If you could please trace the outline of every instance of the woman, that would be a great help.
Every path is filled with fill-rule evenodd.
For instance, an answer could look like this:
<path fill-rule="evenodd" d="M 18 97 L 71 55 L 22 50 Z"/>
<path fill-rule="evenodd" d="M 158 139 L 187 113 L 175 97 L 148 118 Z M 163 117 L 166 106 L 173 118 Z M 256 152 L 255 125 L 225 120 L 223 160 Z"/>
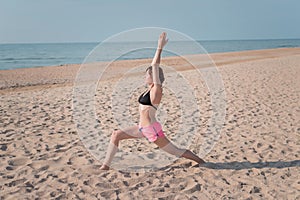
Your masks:
<path fill-rule="evenodd" d="M 100 169 L 104 170 L 108 170 L 112 160 L 114 156 L 117 151 L 119 144 L 120 140 L 128 139 L 146 137 L 150 142 L 154 142 L 158 147 L 171 154 L 179 157 L 183 157 L 197 162 L 197 163 L 201 164 L 205 163 L 203 160 L 189 150 L 185 149 L 180 149 L 170 142 L 165 135 L 163 131 L 160 123 L 156 120 L 155 115 L 158 106 L 161 100 L 162 96 L 162 84 L 164 80 L 163 69 L 159 67 L 161 54 L 163 47 L 167 44 L 168 40 L 164 31 L 160 36 L 158 42 L 158 46 L 154 57 L 151 66 L 146 69 L 146 75 L 145 80 L 149 87 L 148 91 L 144 93 L 139 97 L 138 102 L 140 103 L 139 107 L 140 119 L 139 125 L 129 127 L 123 130 L 117 130 L 112 133 L 110 143 L 108 147 L 107 154 L 103 164 Z"/>

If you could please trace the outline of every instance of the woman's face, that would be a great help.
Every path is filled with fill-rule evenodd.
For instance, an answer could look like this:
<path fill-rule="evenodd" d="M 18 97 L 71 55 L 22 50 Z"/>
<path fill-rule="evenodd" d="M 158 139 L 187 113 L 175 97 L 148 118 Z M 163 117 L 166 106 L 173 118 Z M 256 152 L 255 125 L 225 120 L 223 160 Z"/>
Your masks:
<path fill-rule="evenodd" d="M 150 84 L 153 82 L 152 76 L 152 72 L 149 71 L 151 70 L 147 70 L 146 72 L 145 79 L 145 83 Z"/>

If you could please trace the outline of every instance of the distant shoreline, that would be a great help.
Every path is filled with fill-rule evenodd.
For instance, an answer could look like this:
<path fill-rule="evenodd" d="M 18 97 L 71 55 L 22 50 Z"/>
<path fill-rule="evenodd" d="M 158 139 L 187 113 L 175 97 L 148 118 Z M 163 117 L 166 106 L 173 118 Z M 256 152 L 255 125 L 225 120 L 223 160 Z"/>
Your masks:
<path fill-rule="evenodd" d="M 6 70 L 22 68 L 32 68 L 44 66 L 58 66 L 70 64 L 81 64 L 89 54 L 93 51 L 97 51 L 97 55 L 93 56 L 92 60 L 96 61 L 127 60 L 152 58 L 154 49 L 156 42 L 117 42 L 95 43 L 44 43 L 4 44 L 0 44 L 0 70 Z M 163 53 L 163 57 L 167 57 L 174 56 L 177 50 L 180 55 L 186 55 L 206 53 L 224 53 L 244 51 L 255 50 L 262 50 L 278 48 L 296 48 L 300 47 L 300 39 L 270 39 L 266 40 L 217 40 L 195 41 L 199 43 L 192 41 L 170 41 L 167 48 Z"/>
<path fill-rule="evenodd" d="M 81 64 L 65 64 L 67 65 L 55 66 L 47 66 L 28 68 L 23 68 L 7 70 L 0 70 L 0 90 L 21 88 L 45 85 L 43 86 L 51 86 L 68 85 L 73 84 Z M 256 61 L 254 60 L 272 59 L 287 56 L 300 55 L 300 48 L 278 48 L 274 49 L 256 50 L 234 52 L 218 53 L 208 54 L 217 67 L 222 67 L 230 64 L 247 62 Z M 127 70 L 136 66 L 146 64 L 151 62 L 151 59 L 135 59 L 133 60 L 119 60 L 114 62 L 116 68 Z M 181 57 L 172 56 L 174 57 L 164 57 L 162 60 L 162 64 L 173 66 L 179 71 L 190 70 L 190 69 L 185 68 Z M 200 55 L 187 55 L 195 58 L 196 59 L 201 59 Z M 203 63 L 201 67 L 205 67 L 206 63 Z M 94 63 L 96 67 L 98 63 Z"/>

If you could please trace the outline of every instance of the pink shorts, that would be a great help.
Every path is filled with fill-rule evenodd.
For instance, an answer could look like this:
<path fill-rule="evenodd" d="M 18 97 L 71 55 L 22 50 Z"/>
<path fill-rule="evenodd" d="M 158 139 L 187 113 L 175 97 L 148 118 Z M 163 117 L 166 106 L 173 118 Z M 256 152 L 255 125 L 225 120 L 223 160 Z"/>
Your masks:
<path fill-rule="evenodd" d="M 151 142 L 152 142 L 156 141 L 158 137 L 165 137 L 164 132 L 163 132 L 161 124 L 159 122 L 156 122 L 152 123 L 152 124 L 148 126 L 142 127 L 139 125 L 139 131 Z"/>

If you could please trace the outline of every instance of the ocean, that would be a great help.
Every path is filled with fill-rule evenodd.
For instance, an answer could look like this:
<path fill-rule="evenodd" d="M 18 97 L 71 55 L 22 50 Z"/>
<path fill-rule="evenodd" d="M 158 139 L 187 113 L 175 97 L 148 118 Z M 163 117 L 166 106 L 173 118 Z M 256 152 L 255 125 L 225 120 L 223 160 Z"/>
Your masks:
<path fill-rule="evenodd" d="M 101 43 L 95 43 L 45 43 L 23 44 L 0 44 L 0 70 L 4 70 L 20 68 L 27 68 L 43 66 L 54 66 L 68 64 L 78 64 L 82 63 L 92 50 Z M 226 40 L 204 41 L 197 41 L 208 53 L 225 52 L 265 49 L 278 48 L 287 48 L 300 47 L 300 39 L 271 39 L 269 40 Z M 156 42 L 116 42 L 112 43 L 106 43 L 102 46 L 103 52 L 100 57 L 94 56 L 93 61 L 109 61 L 118 56 L 118 60 L 122 60 L 148 58 L 152 58 L 154 54 L 154 49 L 148 48 L 140 50 L 134 50 L 137 45 L 141 47 L 148 47 L 150 46 L 155 47 Z M 191 42 L 177 41 L 170 42 L 166 45 L 172 45 L 172 47 L 177 48 L 186 55 L 200 53 L 192 47 Z M 119 53 L 127 49 L 131 49 L 132 46 L 132 51 L 131 51 L 119 57 Z M 175 55 L 170 52 L 163 52 L 163 57 Z"/>

